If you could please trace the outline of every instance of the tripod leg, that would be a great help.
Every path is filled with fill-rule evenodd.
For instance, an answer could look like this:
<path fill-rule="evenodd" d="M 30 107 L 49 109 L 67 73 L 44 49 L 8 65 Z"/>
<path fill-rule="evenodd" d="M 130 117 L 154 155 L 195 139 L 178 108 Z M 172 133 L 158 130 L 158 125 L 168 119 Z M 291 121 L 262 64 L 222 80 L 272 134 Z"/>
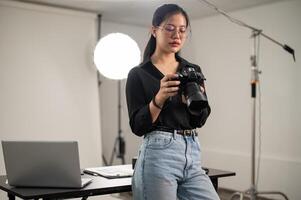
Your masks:
<path fill-rule="evenodd" d="M 122 164 L 125 164 L 125 161 L 124 154 L 121 159 L 122 159 Z"/>
<path fill-rule="evenodd" d="M 113 160 L 116 152 L 116 148 L 118 140 L 118 138 L 116 138 L 115 141 L 113 149 L 110 160 L 110 163 L 108 164 L 112 165 L 113 164 Z"/>
<path fill-rule="evenodd" d="M 105 166 L 108 166 L 108 163 L 103 153 L 102 158 Z"/>
<path fill-rule="evenodd" d="M 125 144 L 126 146 L 124 138 L 121 136 L 119 136 L 118 139 L 118 143 L 119 151 L 117 153 L 117 157 L 121 159 L 123 165 L 124 163 L 125 165 L 125 157 L 124 159 L 125 151 Z"/>

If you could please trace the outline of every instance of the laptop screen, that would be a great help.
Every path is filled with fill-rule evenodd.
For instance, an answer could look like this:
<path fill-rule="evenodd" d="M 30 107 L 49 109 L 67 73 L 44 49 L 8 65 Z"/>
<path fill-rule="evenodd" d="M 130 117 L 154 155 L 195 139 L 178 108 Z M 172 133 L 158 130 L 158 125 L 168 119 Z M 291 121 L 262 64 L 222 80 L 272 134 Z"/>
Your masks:
<path fill-rule="evenodd" d="M 81 179 L 79 159 L 78 144 L 76 141 L 23 141 L 2 141 L 2 145 L 5 165 L 7 175 L 8 183 L 13 186 L 40 187 L 52 187 L 81 188 Z"/>

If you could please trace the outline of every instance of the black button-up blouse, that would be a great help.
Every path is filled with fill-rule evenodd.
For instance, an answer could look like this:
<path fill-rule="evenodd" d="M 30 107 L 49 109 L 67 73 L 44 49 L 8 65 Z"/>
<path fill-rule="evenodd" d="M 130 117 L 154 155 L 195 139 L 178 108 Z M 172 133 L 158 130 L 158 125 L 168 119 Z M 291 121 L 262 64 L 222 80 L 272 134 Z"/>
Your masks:
<path fill-rule="evenodd" d="M 204 125 L 211 111 L 209 106 L 203 109 L 201 115 L 197 116 L 193 115 L 189 112 L 186 104 L 182 103 L 181 98 L 181 93 L 167 99 L 156 121 L 153 124 L 149 108 L 149 104 L 154 96 L 156 95 L 160 87 L 160 81 L 164 76 L 152 63 L 150 60 L 146 60 L 138 66 L 133 68 L 129 73 L 126 84 L 126 96 L 129 118 L 129 122 L 132 132 L 138 136 L 142 136 L 149 132 L 156 130 L 157 127 L 166 127 L 170 129 L 193 129 Z M 196 71 L 201 72 L 201 68 L 199 66 L 190 63 L 184 59 L 178 56 L 175 57 L 179 63 L 178 71 L 182 68 L 187 66 L 194 67 Z"/>

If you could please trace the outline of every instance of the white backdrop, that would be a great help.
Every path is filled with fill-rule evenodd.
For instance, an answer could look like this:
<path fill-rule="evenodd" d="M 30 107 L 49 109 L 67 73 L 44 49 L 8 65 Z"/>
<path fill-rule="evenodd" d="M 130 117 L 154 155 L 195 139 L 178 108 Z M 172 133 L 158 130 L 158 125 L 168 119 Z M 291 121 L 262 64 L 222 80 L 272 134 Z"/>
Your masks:
<path fill-rule="evenodd" d="M 215 168 L 232 170 L 237 173 L 236 177 L 221 179 L 221 187 L 244 190 L 249 188 L 251 181 L 251 161 L 250 157 L 251 151 L 251 94 L 250 86 L 251 66 L 249 58 L 252 52 L 253 41 L 250 37 L 252 32 L 231 22 L 219 15 L 192 22 L 192 38 L 187 44 L 183 55 L 202 66 L 204 73 L 207 78 L 207 89 L 212 108 L 212 113 L 205 126 L 200 131 L 200 137 L 203 148 L 203 164 Z M 300 80 L 301 68 L 300 62 L 301 40 L 300 14 L 301 6 L 301 1 L 286 1 L 238 11 L 230 14 L 258 28 L 262 28 L 265 33 L 278 40 L 291 46 L 295 49 L 297 62 L 294 63 L 292 56 L 277 45 L 261 37 L 261 43 L 259 61 L 259 66 L 262 71 L 261 80 L 262 106 L 262 156 L 260 169 L 259 190 L 279 190 L 284 192 L 293 200 L 301 199 L 299 186 L 301 185 L 301 126 L 300 122 L 301 108 L 300 104 L 301 100 Z"/>
<path fill-rule="evenodd" d="M 0 104 L 0 140 L 75 140 L 79 142 L 79 147 L 81 167 L 97 166 L 102 164 L 101 157 L 100 118 L 99 102 L 96 71 L 92 58 L 94 47 L 96 43 L 96 16 L 91 14 L 32 5 L 9 1 L 0 1 Z M 5 174 L 2 148 L 0 148 L 0 174 Z M 4 199 L 4 193 L 0 192 L 0 199 Z"/>

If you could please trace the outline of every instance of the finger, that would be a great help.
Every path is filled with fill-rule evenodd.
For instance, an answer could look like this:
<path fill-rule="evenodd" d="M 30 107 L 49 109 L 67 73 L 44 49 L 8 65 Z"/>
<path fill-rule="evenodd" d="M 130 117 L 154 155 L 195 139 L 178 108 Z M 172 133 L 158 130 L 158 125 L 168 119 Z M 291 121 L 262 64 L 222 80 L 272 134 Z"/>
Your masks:
<path fill-rule="evenodd" d="M 169 94 L 169 96 L 174 96 L 178 94 L 178 92 L 172 92 L 167 94 Z"/>
<path fill-rule="evenodd" d="M 179 89 L 179 87 L 167 87 L 166 89 L 165 87 L 165 92 L 170 93 L 177 92 Z"/>
<path fill-rule="evenodd" d="M 176 86 L 180 84 L 180 81 L 169 81 L 167 82 L 168 86 Z"/>
<path fill-rule="evenodd" d="M 180 83 L 180 81 L 168 81 L 161 84 L 165 87 L 167 87 L 178 86 Z"/>
<path fill-rule="evenodd" d="M 170 80 L 174 80 L 178 78 L 178 75 L 176 74 L 168 74 L 164 76 L 162 80 L 166 81 Z"/>
<path fill-rule="evenodd" d="M 205 92 L 205 88 L 202 86 L 200 86 L 200 88 L 203 94 Z"/>
<path fill-rule="evenodd" d="M 185 97 L 182 93 L 181 98 L 182 98 L 182 102 L 186 104 L 187 102 Z"/>
<path fill-rule="evenodd" d="M 170 78 L 170 76 L 169 75 L 165 75 L 161 80 L 161 82 L 167 82 Z"/>
<path fill-rule="evenodd" d="M 169 80 L 177 80 L 178 78 L 178 74 L 169 74 L 165 75 L 167 76 Z"/>

